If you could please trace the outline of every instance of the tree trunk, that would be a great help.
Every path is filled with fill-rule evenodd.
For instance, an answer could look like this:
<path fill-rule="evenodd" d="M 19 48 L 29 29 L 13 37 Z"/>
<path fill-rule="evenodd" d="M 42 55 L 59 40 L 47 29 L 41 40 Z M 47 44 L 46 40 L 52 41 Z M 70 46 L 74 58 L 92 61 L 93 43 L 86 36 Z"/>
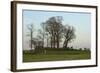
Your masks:
<path fill-rule="evenodd" d="M 56 44 L 55 35 L 54 37 L 53 43 L 53 47 L 54 49 Z"/>
<path fill-rule="evenodd" d="M 68 42 L 66 40 L 66 44 L 65 47 L 68 48 Z"/>
<path fill-rule="evenodd" d="M 51 38 L 51 49 L 52 47 L 52 36 Z"/>
<path fill-rule="evenodd" d="M 32 30 L 31 33 L 31 44 L 30 42 L 31 46 L 31 51 L 32 49 Z"/>
<path fill-rule="evenodd" d="M 59 48 L 59 34 L 57 37 L 57 48 Z"/>
<path fill-rule="evenodd" d="M 65 40 L 63 46 L 65 48 L 69 47 L 68 46 L 68 42 L 69 41 Z"/>
<path fill-rule="evenodd" d="M 48 37 L 47 39 L 47 48 L 48 46 Z"/>

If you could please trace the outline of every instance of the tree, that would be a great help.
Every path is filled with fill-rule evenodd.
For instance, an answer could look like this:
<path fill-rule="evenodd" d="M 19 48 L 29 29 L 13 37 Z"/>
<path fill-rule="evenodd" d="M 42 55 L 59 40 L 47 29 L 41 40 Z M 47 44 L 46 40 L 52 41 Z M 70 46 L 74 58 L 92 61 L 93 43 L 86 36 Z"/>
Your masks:
<path fill-rule="evenodd" d="M 46 36 L 47 41 L 46 39 L 47 44 L 47 48 L 49 44 L 49 34 L 48 33 L 44 34 L 46 35 Z"/>
<path fill-rule="evenodd" d="M 31 24 L 27 26 L 29 31 L 30 41 L 30 47 L 32 51 L 32 46 L 33 34 L 34 28 L 33 24 Z"/>
<path fill-rule="evenodd" d="M 40 46 L 44 47 L 44 33 L 40 28 L 38 31 L 38 36 L 37 34 L 38 41 L 41 41 L 42 43 L 42 45 Z"/>
<path fill-rule="evenodd" d="M 49 18 L 46 22 L 43 23 L 46 24 L 45 31 L 48 32 L 49 36 L 50 34 L 51 42 L 51 49 L 52 47 L 55 48 L 56 46 L 57 43 L 57 48 L 59 48 L 59 40 L 62 38 L 60 38 L 62 33 L 62 29 L 63 25 L 62 24 L 62 20 L 63 20 L 61 16 L 55 16 L 57 17 L 53 17 Z"/>
<path fill-rule="evenodd" d="M 67 25 L 63 28 L 63 32 L 64 40 L 63 47 L 66 48 L 68 47 L 68 43 L 72 41 L 75 37 L 75 31 L 74 27 Z"/>
<path fill-rule="evenodd" d="M 61 39 L 62 35 L 63 27 L 62 22 L 63 18 L 61 16 L 57 16 L 56 18 L 55 16 L 55 27 L 56 25 L 55 30 L 55 35 L 57 44 L 57 48 L 59 48 L 59 43 Z"/>
<path fill-rule="evenodd" d="M 41 23 L 41 27 L 43 28 L 38 30 L 38 36 L 37 34 L 38 39 L 40 39 L 43 43 L 43 48 L 44 46 L 44 39 L 46 34 L 45 29 L 45 23 Z"/>

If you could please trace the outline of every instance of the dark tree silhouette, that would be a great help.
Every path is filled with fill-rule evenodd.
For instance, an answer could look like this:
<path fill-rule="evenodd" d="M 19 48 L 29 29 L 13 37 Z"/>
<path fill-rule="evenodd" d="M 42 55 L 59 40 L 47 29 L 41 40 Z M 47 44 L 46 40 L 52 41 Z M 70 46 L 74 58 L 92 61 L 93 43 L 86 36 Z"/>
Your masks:
<path fill-rule="evenodd" d="M 45 34 L 47 45 L 48 48 L 49 46 L 49 35 L 50 34 L 46 33 Z"/>
<path fill-rule="evenodd" d="M 68 47 L 68 43 L 72 41 L 75 37 L 75 31 L 74 27 L 67 25 L 65 27 L 64 25 L 63 36 L 64 36 L 64 40 L 63 47 L 66 48 Z"/>
<path fill-rule="evenodd" d="M 46 35 L 45 28 L 45 23 L 42 23 L 41 26 L 42 29 L 38 29 L 38 33 L 37 38 L 43 42 L 43 48 L 44 46 L 44 39 Z"/>
<path fill-rule="evenodd" d="M 33 24 L 31 24 L 27 26 L 28 30 L 29 30 L 30 42 L 30 47 L 32 51 L 32 44 L 33 34 L 34 28 Z"/>
<path fill-rule="evenodd" d="M 62 29 L 63 25 L 62 24 L 62 20 L 63 20 L 61 16 L 55 16 L 57 17 L 53 17 L 49 18 L 46 22 L 43 23 L 46 24 L 45 31 L 48 32 L 49 36 L 50 34 L 51 42 L 51 49 L 52 47 L 55 48 L 56 46 L 57 43 L 57 48 L 59 48 L 59 42 L 61 38 L 60 38 L 62 33 Z"/>
<path fill-rule="evenodd" d="M 40 28 L 38 31 L 38 35 L 37 36 L 38 40 L 43 42 L 43 45 L 42 45 L 44 48 L 44 33 Z"/>

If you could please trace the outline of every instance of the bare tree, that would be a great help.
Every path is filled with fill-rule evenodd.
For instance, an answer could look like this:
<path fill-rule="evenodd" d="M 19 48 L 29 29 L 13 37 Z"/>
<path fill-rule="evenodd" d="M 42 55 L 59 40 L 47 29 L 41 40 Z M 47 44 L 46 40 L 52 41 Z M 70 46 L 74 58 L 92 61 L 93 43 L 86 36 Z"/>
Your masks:
<path fill-rule="evenodd" d="M 47 32 L 45 35 L 46 36 L 47 48 L 49 45 L 49 34 Z"/>
<path fill-rule="evenodd" d="M 41 23 L 41 25 L 42 29 L 38 29 L 38 33 L 37 38 L 41 40 L 43 43 L 43 48 L 44 46 L 44 39 L 46 34 L 45 29 L 45 23 Z"/>
<path fill-rule="evenodd" d="M 46 24 L 45 31 L 46 29 L 46 33 L 47 31 L 50 36 L 51 40 L 51 49 L 52 47 L 55 48 L 57 43 L 57 48 L 59 48 L 59 42 L 62 31 L 62 25 L 63 27 L 62 23 L 62 19 L 63 20 L 61 16 L 55 16 L 57 17 L 52 17 L 47 20 L 44 24 Z"/>
<path fill-rule="evenodd" d="M 34 28 L 33 24 L 31 24 L 27 26 L 28 30 L 29 30 L 30 42 L 30 47 L 32 51 L 32 44 L 33 34 Z"/>
<path fill-rule="evenodd" d="M 38 35 L 37 36 L 38 40 L 42 42 L 42 47 L 44 47 L 44 33 L 40 28 L 38 31 Z"/>
<path fill-rule="evenodd" d="M 75 37 L 75 31 L 74 27 L 67 25 L 64 27 L 63 33 L 64 39 L 63 47 L 66 48 L 68 47 L 68 43 L 72 41 Z"/>
<path fill-rule="evenodd" d="M 61 16 L 58 16 L 54 18 L 56 19 L 55 22 L 56 20 L 55 24 L 56 28 L 55 29 L 55 35 L 57 44 L 57 48 L 59 48 L 59 43 L 61 39 L 62 35 L 63 28 L 62 21 L 63 20 Z"/>

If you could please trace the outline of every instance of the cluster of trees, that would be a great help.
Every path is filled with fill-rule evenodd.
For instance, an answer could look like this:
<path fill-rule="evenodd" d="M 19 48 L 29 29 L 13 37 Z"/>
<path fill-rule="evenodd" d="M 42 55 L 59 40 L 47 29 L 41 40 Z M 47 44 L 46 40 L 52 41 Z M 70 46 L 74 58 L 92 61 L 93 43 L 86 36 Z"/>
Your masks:
<path fill-rule="evenodd" d="M 35 41 L 33 37 L 34 30 L 32 29 L 34 29 L 32 24 L 28 29 L 30 30 L 30 37 L 31 47 L 32 49 L 32 44 L 36 44 L 36 42 L 39 43 L 41 42 L 43 46 L 42 46 L 43 48 L 45 43 L 44 42 L 45 39 L 47 43 L 47 47 L 54 48 L 59 48 L 60 44 L 60 42 L 64 41 L 63 42 L 63 48 L 67 48 L 68 47 L 68 43 L 72 41 L 75 37 L 75 30 L 73 26 L 65 25 L 63 23 L 63 17 L 61 16 L 57 16 L 55 17 L 51 17 L 47 20 L 45 22 L 41 23 L 41 29 L 38 30 L 38 34 L 36 38 L 35 39 L 37 38 L 38 40 Z"/>

